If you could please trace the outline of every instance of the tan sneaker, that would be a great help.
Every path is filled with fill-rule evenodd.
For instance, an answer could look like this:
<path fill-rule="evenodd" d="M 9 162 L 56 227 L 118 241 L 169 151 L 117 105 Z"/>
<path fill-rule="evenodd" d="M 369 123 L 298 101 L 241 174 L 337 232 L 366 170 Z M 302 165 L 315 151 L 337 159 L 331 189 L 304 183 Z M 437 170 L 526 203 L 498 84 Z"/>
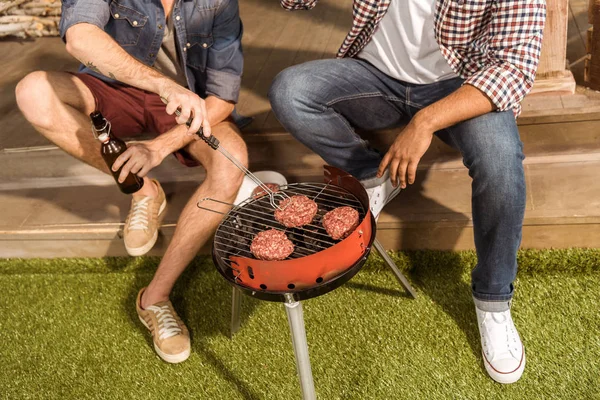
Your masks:
<path fill-rule="evenodd" d="M 149 197 L 133 198 L 130 211 L 123 230 L 125 247 L 128 253 L 132 256 L 140 256 L 145 254 L 152 249 L 158 238 L 158 230 L 166 205 L 166 200 L 164 191 L 158 181 L 152 180 L 151 182 L 155 183 L 158 189 L 158 194 L 155 198 Z"/>
<path fill-rule="evenodd" d="M 191 347 L 189 333 L 187 328 L 175 311 L 170 301 L 160 302 L 148 307 L 145 309 L 141 309 L 141 298 L 142 294 L 146 288 L 142 288 L 138 294 L 136 302 L 136 309 L 140 320 L 152 334 L 155 352 L 165 361 L 171 363 L 179 363 L 184 361 L 189 357 Z"/>

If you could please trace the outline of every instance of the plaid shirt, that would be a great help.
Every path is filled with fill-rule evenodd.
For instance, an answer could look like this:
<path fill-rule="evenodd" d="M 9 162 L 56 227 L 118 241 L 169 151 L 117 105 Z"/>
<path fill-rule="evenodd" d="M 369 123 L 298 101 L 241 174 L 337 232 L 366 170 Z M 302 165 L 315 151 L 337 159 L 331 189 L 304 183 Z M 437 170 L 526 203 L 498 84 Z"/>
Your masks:
<path fill-rule="evenodd" d="M 511 109 L 517 117 L 521 109 L 520 103 L 533 85 L 541 51 L 542 38 L 546 12 L 545 0 L 437 0 L 434 23 L 435 37 L 445 58 L 454 71 L 469 84 L 479 89 L 491 99 L 499 111 Z M 338 52 L 337 57 L 355 57 L 371 38 L 378 24 L 385 14 L 392 0 L 354 0 L 353 11 L 354 20 L 353 25 Z M 281 5 L 287 10 L 312 9 L 319 0 L 281 0 Z"/>

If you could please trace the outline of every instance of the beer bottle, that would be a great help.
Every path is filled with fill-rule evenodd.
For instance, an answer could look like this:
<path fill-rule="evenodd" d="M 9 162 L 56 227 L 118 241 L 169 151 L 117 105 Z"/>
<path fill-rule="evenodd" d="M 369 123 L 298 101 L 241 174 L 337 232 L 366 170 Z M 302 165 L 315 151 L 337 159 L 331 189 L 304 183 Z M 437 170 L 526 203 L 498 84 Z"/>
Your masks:
<path fill-rule="evenodd" d="M 110 134 L 110 122 L 104 118 L 100 112 L 96 111 L 90 114 L 94 131 L 97 139 L 102 143 L 101 148 L 101 155 L 111 172 L 121 191 L 126 194 L 131 194 L 136 192 L 142 188 L 144 180 L 133 173 L 129 173 L 125 180 L 121 184 L 118 180 L 122 167 L 115 171 L 112 170 L 112 166 L 116 160 L 127 148 L 126 143 Z"/>

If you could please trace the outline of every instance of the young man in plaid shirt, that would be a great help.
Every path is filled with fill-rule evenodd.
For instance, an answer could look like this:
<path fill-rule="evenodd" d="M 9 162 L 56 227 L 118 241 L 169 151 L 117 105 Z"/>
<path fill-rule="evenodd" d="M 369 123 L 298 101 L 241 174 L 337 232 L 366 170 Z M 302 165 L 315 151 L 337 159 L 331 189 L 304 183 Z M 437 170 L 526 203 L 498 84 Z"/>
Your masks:
<path fill-rule="evenodd" d="M 525 364 L 525 351 L 509 312 L 517 268 L 516 255 L 521 239 L 523 218 L 526 200 L 522 145 L 515 120 L 520 112 L 520 102 L 532 87 L 539 58 L 546 10 L 545 0 L 354 0 L 354 23 L 335 59 L 312 61 L 286 69 L 274 81 L 269 95 L 275 115 L 287 130 L 331 165 L 344 169 L 362 181 L 369 193 L 373 215 L 378 216 L 383 206 L 414 181 L 419 161 L 430 145 L 434 134 L 446 143 L 459 150 L 472 178 L 472 211 L 478 263 L 472 273 L 472 290 L 480 334 L 485 368 L 493 379 L 502 383 L 513 383 L 521 377 Z M 384 156 L 357 135 L 355 129 L 372 130 L 392 127 L 407 123 Z M 282 6 L 290 10 L 314 8 L 318 0 L 281 0 Z"/>

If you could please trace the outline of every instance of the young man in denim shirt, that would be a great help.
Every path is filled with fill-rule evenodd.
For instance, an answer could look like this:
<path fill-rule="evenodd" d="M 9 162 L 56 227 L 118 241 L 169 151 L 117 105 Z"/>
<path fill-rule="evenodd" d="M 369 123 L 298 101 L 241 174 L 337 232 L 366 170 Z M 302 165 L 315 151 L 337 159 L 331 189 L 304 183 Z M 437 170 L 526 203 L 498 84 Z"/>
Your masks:
<path fill-rule="evenodd" d="M 338 59 L 313 61 L 289 68 L 277 77 L 271 89 L 270 98 L 274 112 L 284 127 L 300 141 L 319 154 L 329 163 L 351 173 L 362 181 L 369 195 L 374 216 L 402 189 L 414 182 L 419 161 L 430 145 L 434 134 L 460 152 L 472 178 L 472 215 L 478 263 L 472 272 L 472 290 L 481 340 L 485 368 L 493 379 L 502 383 L 513 383 L 521 377 L 525 366 L 525 350 L 511 317 L 510 305 L 517 268 L 516 254 L 520 244 L 526 197 L 522 145 L 515 120 L 520 111 L 520 102 L 532 87 L 540 55 L 546 8 L 544 0 L 514 1 L 475 0 L 354 0 L 354 23 L 338 53 Z M 393 127 L 405 123 L 388 152 L 382 155 L 355 133 L 355 128 L 370 130 Z M 314 8 L 318 0 L 281 0 L 282 7 L 290 10 Z"/>
<path fill-rule="evenodd" d="M 228 202 L 234 200 L 243 178 L 241 172 L 220 154 L 201 141 L 196 141 L 194 133 L 202 126 L 206 136 L 215 135 L 236 158 L 247 164 L 246 147 L 230 116 L 238 99 L 243 63 L 241 48 L 242 29 L 237 0 L 157 0 L 141 2 L 130 0 L 63 0 L 60 30 L 68 52 L 83 63 L 78 73 L 36 71 L 26 76 L 18 85 L 16 91 L 18 105 L 28 121 L 43 135 L 69 154 L 105 172 L 110 172 L 100 155 L 100 146 L 91 133 L 89 114 L 98 109 L 112 124 L 112 133 L 119 137 L 131 137 L 144 133 L 156 134 L 153 139 L 131 145 L 112 167 L 114 171 L 122 166 L 121 180 L 131 172 L 143 177 L 144 185 L 140 191 L 132 195 L 132 206 L 124 228 L 125 246 L 131 255 L 141 255 L 150 250 L 156 241 L 158 228 L 166 206 L 165 195 L 158 181 L 147 178 L 147 173 L 172 153 L 187 166 L 203 165 L 207 171 L 206 178 L 192 196 L 180 216 L 174 236 L 150 284 L 139 291 L 136 306 L 140 319 L 151 332 L 157 353 L 167 362 L 182 362 L 190 355 L 189 333 L 170 303 L 169 295 L 177 279 L 199 250 L 213 234 L 221 218 L 218 214 L 198 209 L 196 199 L 208 197 Z M 179 117 L 174 117 L 177 109 L 182 113 Z M 189 119 L 191 123 L 189 129 L 185 124 Z"/>

